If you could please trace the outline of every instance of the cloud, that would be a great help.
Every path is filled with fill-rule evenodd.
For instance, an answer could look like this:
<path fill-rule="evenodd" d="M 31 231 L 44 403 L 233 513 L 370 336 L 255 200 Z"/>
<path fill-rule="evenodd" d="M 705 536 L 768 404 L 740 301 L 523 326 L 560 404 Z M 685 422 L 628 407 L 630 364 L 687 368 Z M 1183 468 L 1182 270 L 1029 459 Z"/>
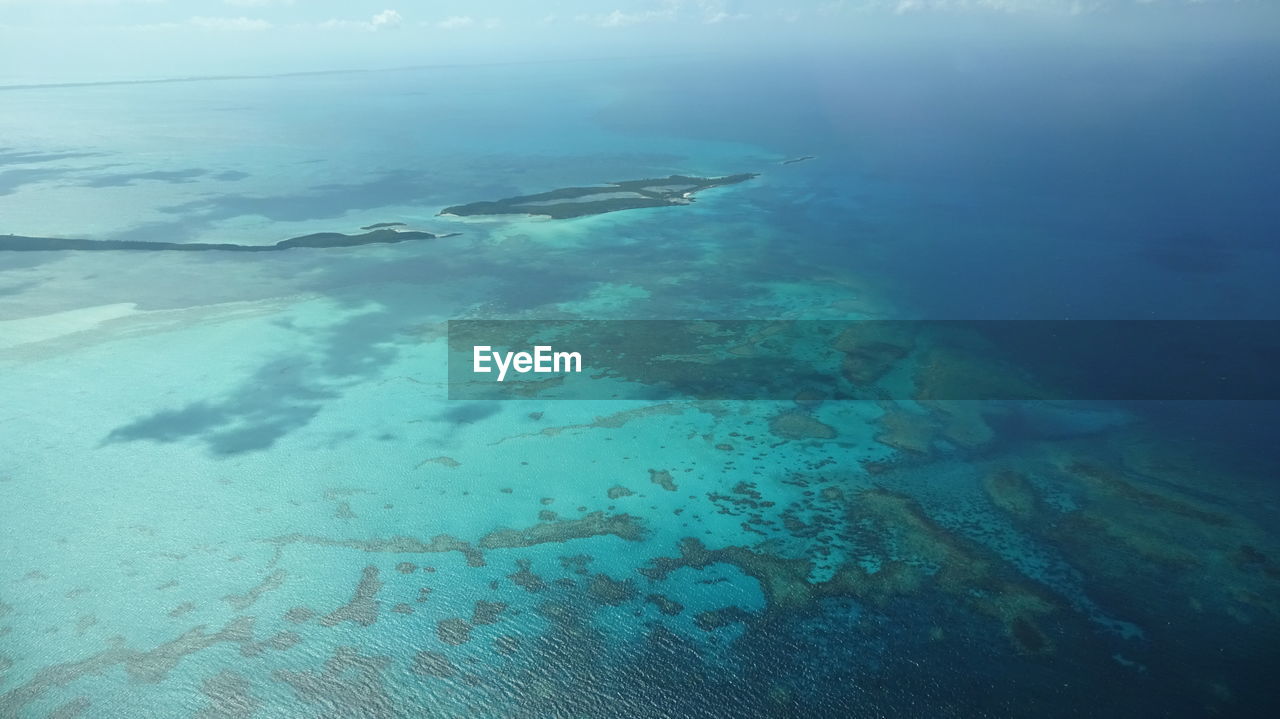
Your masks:
<path fill-rule="evenodd" d="M 691 15 L 700 16 L 701 21 L 706 24 L 716 24 L 728 21 L 747 19 L 749 14 L 730 12 L 729 3 L 725 0 L 698 0 L 691 6 Z"/>
<path fill-rule="evenodd" d="M 674 4 L 669 4 L 666 8 L 654 10 L 630 13 L 625 13 L 617 9 L 606 15 L 600 16 L 596 19 L 596 24 L 605 27 L 620 27 L 637 24 L 657 21 L 672 20 L 675 16 Z"/>
<path fill-rule="evenodd" d="M 403 22 L 403 17 L 396 11 L 391 9 L 387 9 L 374 15 L 370 21 L 371 29 L 376 30 L 394 29 L 401 26 Z"/>
<path fill-rule="evenodd" d="M 49 6 L 53 5 L 72 6 L 104 6 L 133 4 L 137 5 L 144 4 L 162 4 L 168 0 L 0 0 L 0 6 L 7 5 L 26 5 Z"/>
<path fill-rule="evenodd" d="M 387 9 L 374 15 L 367 21 L 344 20 L 333 18 L 317 24 L 313 27 L 323 30 L 355 30 L 372 32 L 399 29 L 404 23 L 403 16 L 395 10 Z"/>
<path fill-rule="evenodd" d="M 273 24 L 261 19 L 253 19 L 245 17 L 213 17 L 197 16 L 192 18 L 187 22 L 191 25 L 202 29 L 224 31 L 261 31 L 270 29 Z"/>
<path fill-rule="evenodd" d="M 452 16 L 434 23 L 424 22 L 420 24 L 426 27 L 433 27 L 444 30 L 457 30 L 476 27 L 491 30 L 497 29 L 503 25 L 503 19 L 496 17 L 488 17 L 481 20 L 471 16 Z M 545 18 L 537 24 L 545 24 Z"/>
<path fill-rule="evenodd" d="M 437 27 L 444 29 L 457 29 L 469 27 L 475 24 L 474 18 L 467 16 L 452 16 L 437 23 Z"/>
<path fill-rule="evenodd" d="M 664 0 L 650 9 L 625 12 L 617 8 L 605 15 L 579 15 L 576 20 L 590 22 L 602 27 L 621 27 L 646 23 L 671 21 L 716 24 L 731 20 L 745 19 L 749 15 L 731 12 L 727 0 Z"/>
<path fill-rule="evenodd" d="M 295 0 L 222 0 L 225 4 L 240 7 L 263 7 L 271 5 L 293 5 Z"/>

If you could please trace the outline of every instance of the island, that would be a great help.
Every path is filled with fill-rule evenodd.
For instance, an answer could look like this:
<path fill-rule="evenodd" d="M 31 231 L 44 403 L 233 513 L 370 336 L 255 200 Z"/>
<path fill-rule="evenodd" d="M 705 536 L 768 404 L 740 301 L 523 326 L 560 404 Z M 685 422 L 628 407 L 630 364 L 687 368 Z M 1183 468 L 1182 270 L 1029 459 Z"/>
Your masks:
<path fill-rule="evenodd" d="M 389 229 L 385 227 L 360 234 L 346 234 L 335 232 L 322 232 L 290 238 L 271 245 L 248 245 L 224 243 L 185 243 L 33 237 L 14 235 L 0 235 L 0 251 L 110 251 L 115 250 L 138 251 L 219 251 L 262 252 L 279 251 L 297 248 L 339 248 L 381 243 L 395 243 L 407 241 L 436 239 L 456 236 L 459 232 L 440 235 L 422 231 Z"/>
<path fill-rule="evenodd" d="M 757 173 L 743 173 L 723 177 L 707 178 L 678 175 L 672 175 L 666 178 L 632 180 L 596 186 L 562 188 L 543 193 L 513 197 L 494 201 L 477 202 L 445 208 L 438 214 L 463 217 L 519 214 L 562 219 L 633 209 L 686 205 L 692 203 L 694 194 L 711 188 L 736 184 L 757 177 Z"/>
<path fill-rule="evenodd" d="M 541 193 L 447 207 L 437 215 L 461 217 L 519 214 L 564 219 L 632 209 L 686 205 L 693 203 L 695 194 L 708 189 L 737 184 L 757 177 L 759 173 L 743 173 L 707 178 L 682 175 L 617 182 L 594 186 L 568 187 Z M 126 240 L 36 237 L 11 234 L 0 236 L 0 251 L 213 251 L 262 252 L 281 251 L 296 248 L 335 248 L 453 237 L 460 233 L 437 234 L 408 229 L 404 222 L 380 222 L 362 227 L 360 234 L 322 232 L 286 239 L 271 245 L 252 245 L 225 243 L 187 243 Z"/>
<path fill-rule="evenodd" d="M 816 159 L 815 156 L 806 155 L 787 159 L 780 162 L 781 165 L 788 165 L 795 164 Z"/>

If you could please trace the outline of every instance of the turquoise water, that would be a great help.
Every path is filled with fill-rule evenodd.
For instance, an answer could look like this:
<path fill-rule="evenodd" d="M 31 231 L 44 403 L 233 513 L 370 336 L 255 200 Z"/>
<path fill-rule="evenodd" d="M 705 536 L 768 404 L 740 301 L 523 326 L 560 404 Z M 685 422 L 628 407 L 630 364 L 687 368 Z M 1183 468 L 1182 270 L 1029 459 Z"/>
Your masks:
<path fill-rule="evenodd" d="M 0 232 L 19 235 L 254 244 L 393 221 L 451 238 L 388 245 L 265 253 L 30 252 L 0 255 L 0 717 L 79 715 L 95 717 L 909 715 L 1267 715 L 1277 635 L 1274 451 L 1255 435 L 1272 417 L 1198 404 L 1194 413 L 1047 406 L 1034 422 L 964 403 L 904 402 L 448 402 L 444 322 L 457 318 L 558 318 L 1273 317 L 1274 163 L 1223 164 L 1222 157 L 1274 156 L 1275 93 L 1245 91 L 1236 57 L 1209 62 L 1178 87 L 1134 98 L 1146 70 L 1075 66 L 1052 55 L 1041 59 L 1062 81 L 1039 89 L 1018 73 L 979 79 L 943 64 L 892 65 L 884 77 L 851 60 L 839 76 L 810 64 L 674 60 L 437 69 L 246 80 L 3 91 Z M 443 206 L 617 180 L 742 172 L 761 177 L 699 194 L 695 204 L 565 220 L 437 218 Z M 1211 95 L 1217 102 L 1162 126 L 1179 162 L 1167 160 L 1136 118 L 1191 107 Z M 1077 103 L 1085 89 L 1125 110 L 1108 114 Z M 778 425 L 796 412 L 832 433 Z M 916 97 L 892 80 L 934 78 Z"/>

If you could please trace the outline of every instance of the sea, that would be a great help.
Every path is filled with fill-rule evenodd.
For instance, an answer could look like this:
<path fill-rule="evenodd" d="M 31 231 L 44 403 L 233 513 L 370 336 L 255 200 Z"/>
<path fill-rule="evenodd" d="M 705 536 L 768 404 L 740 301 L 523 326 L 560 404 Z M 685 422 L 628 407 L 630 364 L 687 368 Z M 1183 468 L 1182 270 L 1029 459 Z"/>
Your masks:
<path fill-rule="evenodd" d="M 1276 398 L 1134 402 L 1063 396 L 999 406 L 932 396 L 923 386 L 947 371 L 947 356 L 895 358 L 906 391 L 881 399 L 449 399 L 446 359 L 449 320 L 769 320 L 1271 321 L 1280 317 L 1280 87 L 1275 43 L 1153 42 L 1057 37 L 783 50 L 71 85 L 0 88 L 0 235 L 265 246 L 292 237 L 397 222 L 437 239 L 272 252 L 0 251 L 0 717 L 729 717 L 1280 716 L 1280 541 Z M 696 193 L 693 203 L 567 218 L 440 216 L 444 207 L 628 179 L 758 173 L 757 178 Z"/>

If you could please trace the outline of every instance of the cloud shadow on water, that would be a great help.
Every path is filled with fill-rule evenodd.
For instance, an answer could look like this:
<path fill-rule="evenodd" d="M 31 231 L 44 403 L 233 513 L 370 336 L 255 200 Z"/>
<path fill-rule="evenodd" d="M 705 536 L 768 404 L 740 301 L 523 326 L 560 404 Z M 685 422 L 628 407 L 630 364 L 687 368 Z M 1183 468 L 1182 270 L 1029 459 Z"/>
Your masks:
<path fill-rule="evenodd" d="M 34 164 L 72 159 L 102 156 L 106 153 L 73 151 L 55 152 L 44 152 L 20 150 L 10 147 L 2 147 L 0 151 L 0 166 Z"/>
<path fill-rule="evenodd" d="M 262 367 L 227 397 L 214 401 L 205 400 L 191 403 L 179 409 L 160 411 L 112 431 L 103 443 L 111 443 L 149 440 L 162 443 L 171 443 L 190 438 L 200 438 L 214 455 L 229 455 L 270 448 L 283 436 L 306 425 L 318 414 L 324 401 L 338 396 L 334 390 L 311 385 L 300 373 L 307 361 L 293 358 L 274 361 Z"/>
<path fill-rule="evenodd" d="M 140 172 L 109 173 L 91 177 L 84 182 L 85 186 L 96 188 L 129 186 L 145 181 L 151 181 L 172 184 L 189 184 L 201 179 L 211 179 L 223 181 L 238 181 L 248 177 L 247 173 L 236 171 L 226 171 L 214 173 L 207 169 L 195 168 L 177 170 L 159 170 Z"/>
<path fill-rule="evenodd" d="M 11 194 L 25 186 L 36 184 L 50 180 L 59 179 L 73 174 L 78 171 L 74 169 L 44 168 L 20 168 L 0 171 L 0 196 Z"/>
<path fill-rule="evenodd" d="M 343 389 L 381 374 L 384 367 L 393 361 L 400 348 L 385 341 L 395 320 L 385 310 L 363 313 L 320 331 L 316 353 L 295 354 L 275 359 L 260 367 L 223 398 L 194 401 L 179 408 L 158 411 L 110 431 L 102 445 L 146 440 L 166 444 L 192 439 L 205 443 L 211 455 L 227 456 L 269 449 L 285 436 L 308 425 L 318 415 L 327 401 L 340 397 Z"/>
<path fill-rule="evenodd" d="M 368 210 L 390 205 L 411 204 L 420 201 L 429 190 L 419 173 L 402 170 L 388 172 L 367 182 L 317 185 L 306 192 L 294 195 L 254 196 L 239 194 L 227 194 L 159 208 L 166 213 L 199 218 L 209 223 L 250 215 L 258 215 L 272 221 L 283 222 L 306 221 L 337 218 L 353 210 Z"/>
<path fill-rule="evenodd" d="M 454 424 L 471 424 L 492 416 L 500 410 L 496 402 L 474 402 L 450 407 L 436 416 L 436 419 Z"/>
<path fill-rule="evenodd" d="M 414 204 L 422 199 L 427 189 L 418 173 L 400 170 L 387 173 L 366 183 L 318 185 L 296 195 L 257 196 L 241 194 L 220 194 L 179 204 L 160 207 L 159 211 L 176 218 L 168 221 L 151 221 L 113 233 L 105 239 L 152 242 L 190 242 L 223 221 L 248 216 L 259 216 L 273 222 L 293 222 L 335 219 L 355 210 L 370 210 L 389 205 Z M 225 181 L 237 181 L 248 176 L 235 170 L 210 175 L 206 170 L 181 170 L 133 174 L 113 174 L 91 179 L 87 183 L 95 187 L 124 186 L 140 180 L 149 180 L 180 184 L 194 182 L 196 178 L 209 178 Z M 4 173 L 0 173 L 0 195 L 5 194 Z M 45 178 L 17 178 L 24 183 Z"/>

